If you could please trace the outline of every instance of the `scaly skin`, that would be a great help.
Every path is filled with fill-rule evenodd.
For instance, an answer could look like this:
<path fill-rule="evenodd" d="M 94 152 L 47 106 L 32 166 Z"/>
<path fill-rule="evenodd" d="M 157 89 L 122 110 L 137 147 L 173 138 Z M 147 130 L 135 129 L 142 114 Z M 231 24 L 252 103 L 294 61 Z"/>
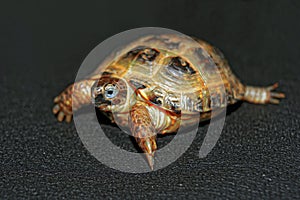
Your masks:
<path fill-rule="evenodd" d="M 57 113 L 57 118 L 60 122 L 64 120 L 64 118 L 67 122 L 71 122 L 72 118 L 73 112 L 74 111 L 78 109 L 84 105 L 91 103 L 91 87 L 95 80 L 91 79 L 87 79 L 89 80 L 84 80 L 74 84 L 69 85 L 63 92 L 53 99 L 55 104 L 52 110 L 52 112 L 56 115 Z M 76 91 L 76 93 L 73 92 Z"/>

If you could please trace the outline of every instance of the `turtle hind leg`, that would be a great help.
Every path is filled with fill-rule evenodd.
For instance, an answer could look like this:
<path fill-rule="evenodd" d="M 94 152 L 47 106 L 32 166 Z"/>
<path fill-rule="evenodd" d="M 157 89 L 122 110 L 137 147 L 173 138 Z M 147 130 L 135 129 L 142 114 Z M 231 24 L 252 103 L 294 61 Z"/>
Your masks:
<path fill-rule="evenodd" d="M 285 94 L 283 93 L 272 91 L 277 88 L 278 88 L 278 83 L 276 83 L 272 85 L 267 87 L 261 87 L 245 86 L 245 92 L 242 99 L 245 101 L 256 104 L 265 104 L 270 103 L 275 104 L 279 104 L 280 100 L 280 99 L 285 98 Z"/>

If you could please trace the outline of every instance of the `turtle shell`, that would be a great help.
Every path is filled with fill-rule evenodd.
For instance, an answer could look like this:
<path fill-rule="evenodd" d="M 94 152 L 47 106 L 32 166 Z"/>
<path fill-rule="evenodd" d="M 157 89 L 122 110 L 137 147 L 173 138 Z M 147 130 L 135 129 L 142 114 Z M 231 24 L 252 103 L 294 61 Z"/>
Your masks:
<path fill-rule="evenodd" d="M 216 48 L 204 41 L 197 39 L 193 39 L 183 35 L 161 35 L 157 36 L 145 36 L 123 48 L 112 55 L 95 71 L 93 75 L 101 79 L 101 77 L 122 79 L 134 91 L 139 90 L 141 98 L 151 104 L 162 109 L 175 113 L 188 113 L 186 114 L 208 112 L 215 108 L 224 107 L 228 104 L 236 103 L 237 95 L 242 93 L 242 85 L 231 71 L 222 53 Z M 127 99 L 133 96 L 128 94 Z"/>

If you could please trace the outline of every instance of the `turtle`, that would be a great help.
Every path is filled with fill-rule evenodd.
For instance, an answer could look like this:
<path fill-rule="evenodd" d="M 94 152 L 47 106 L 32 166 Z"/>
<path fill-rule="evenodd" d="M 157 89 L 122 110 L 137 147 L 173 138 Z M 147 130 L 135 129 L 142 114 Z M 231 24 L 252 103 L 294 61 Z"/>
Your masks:
<path fill-rule="evenodd" d="M 284 93 L 272 91 L 278 87 L 278 83 L 266 87 L 250 86 L 242 83 L 233 73 L 228 62 L 220 50 L 206 41 L 196 38 L 188 38 L 184 36 L 173 34 L 164 34 L 160 35 L 146 35 L 120 49 L 111 56 L 86 78 L 70 85 L 53 100 L 55 104 L 52 111 L 60 122 L 65 120 L 69 123 L 72 119 L 72 113 L 87 104 L 93 103 L 95 107 L 107 116 L 112 122 L 128 128 L 141 150 L 145 153 L 149 166 L 153 169 L 155 152 L 157 148 L 156 142 L 157 134 L 175 133 L 181 127 L 188 127 L 200 121 L 204 121 L 212 118 L 211 112 L 215 108 L 221 108 L 244 101 L 255 104 L 277 104 L 285 97 Z M 211 86 L 208 87 L 208 80 Z M 219 88 L 223 86 L 223 91 Z"/>

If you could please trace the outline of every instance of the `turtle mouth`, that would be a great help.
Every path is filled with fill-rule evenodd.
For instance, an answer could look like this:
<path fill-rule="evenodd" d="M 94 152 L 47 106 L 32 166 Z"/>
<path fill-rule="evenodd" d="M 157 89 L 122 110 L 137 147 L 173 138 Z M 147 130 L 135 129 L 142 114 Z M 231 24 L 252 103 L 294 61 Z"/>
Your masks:
<path fill-rule="evenodd" d="M 108 100 L 104 98 L 105 97 L 101 94 L 97 95 L 94 99 L 93 97 L 92 102 L 93 103 L 95 107 L 99 108 L 101 110 L 105 110 L 103 111 L 109 110 L 109 107 L 111 107 L 111 101 Z"/>
<path fill-rule="evenodd" d="M 94 107 L 100 110 L 101 111 L 106 111 L 104 112 L 108 111 L 111 111 L 112 107 L 113 106 L 109 105 L 103 103 L 97 102 L 99 103 L 94 103 Z"/>
<path fill-rule="evenodd" d="M 102 94 L 99 94 L 93 99 L 94 103 L 93 101 L 94 104 L 99 106 L 103 104 L 111 105 L 111 101 L 105 98 L 104 97 Z"/>

